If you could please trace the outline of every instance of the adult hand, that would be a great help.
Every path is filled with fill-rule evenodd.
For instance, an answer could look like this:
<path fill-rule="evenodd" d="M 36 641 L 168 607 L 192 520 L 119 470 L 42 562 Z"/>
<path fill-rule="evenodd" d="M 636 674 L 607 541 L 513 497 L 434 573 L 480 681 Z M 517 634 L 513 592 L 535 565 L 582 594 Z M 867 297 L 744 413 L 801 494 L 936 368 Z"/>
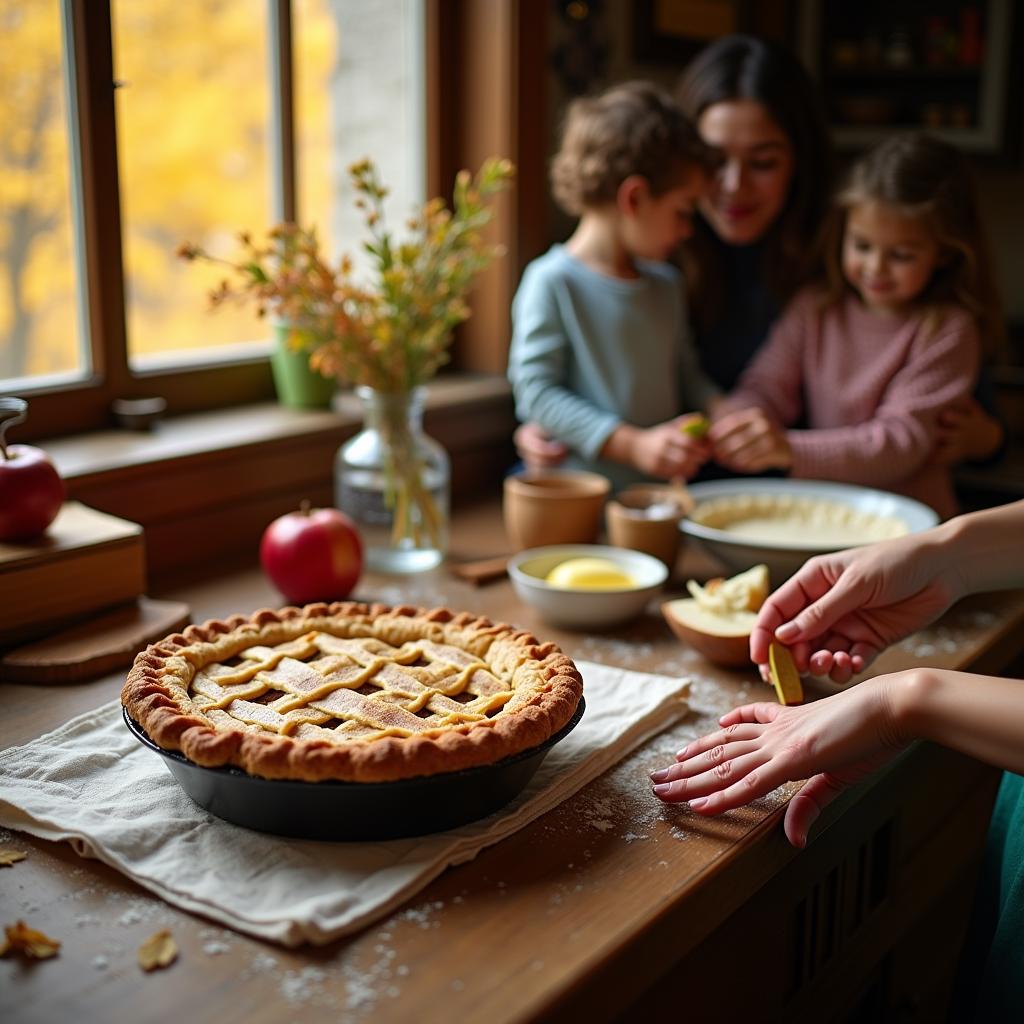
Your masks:
<path fill-rule="evenodd" d="M 752 407 L 724 414 L 712 424 L 708 436 L 712 446 L 713 457 L 720 465 L 737 472 L 752 473 L 771 468 L 788 469 L 792 463 L 792 454 L 786 431 L 760 408 Z"/>
<path fill-rule="evenodd" d="M 556 468 L 567 458 L 569 449 L 563 442 L 549 438 L 537 423 L 528 422 L 519 426 L 514 433 L 514 443 L 518 455 L 529 470 Z"/>
<path fill-rule="evenodd" d="M 968 397 L 941 410 L 938 417 L 938 432 L 935 445 L 929 459 L 930 463 L 946 466 L 953 465 L 964 461 L 983 460 L 990 457 L 997 451 L 1003 440 L 1004 430 L 1000 422 L 988 414 L 973 397 Z"/>
<path fill-rule="evenodd" d="M 676 764 L 651 773 L 655 796 L 667 803 L 687 802 L 692 810 L 707 817 L 744 805 L 789 781 L 809 779 L 788 804 L 785 820 L 786 838 L 799 849 L 806 845 L 808 831 L 825 806 L 848 787 L 880 768 L 910 741 L 898 729 L 892 696 L 906 672 L 869 680 L 850 690 L 797 708 L 761 702 L 735 709 L 719 719 L 720 729 L 693 742 L 677 754 Z"/>
<path fill-rule="evenodd" d="M 637 469 L 649 475 L 666 479 L 690 479 L 710 456 L 710 446 L 705 439 L 692 437 L 681 429 L 687 417 L 680 417 L 647 429 L 632 428 L 629 446 L 629 462 Z"/>
<path fill-rule="evenodd" d="M 813 558 L 767 598 L 758 615 L 750 640 L 751 659 L 765 670 L 770 642 L 776 638 L 789 646 L 799 669 L 843 683 L 867 667 L 883 649 L 927 624 L 948 608 L 964 589 L 953 560 L 943 557 L 939 541 L 910 535 L 894 540 Z"/>

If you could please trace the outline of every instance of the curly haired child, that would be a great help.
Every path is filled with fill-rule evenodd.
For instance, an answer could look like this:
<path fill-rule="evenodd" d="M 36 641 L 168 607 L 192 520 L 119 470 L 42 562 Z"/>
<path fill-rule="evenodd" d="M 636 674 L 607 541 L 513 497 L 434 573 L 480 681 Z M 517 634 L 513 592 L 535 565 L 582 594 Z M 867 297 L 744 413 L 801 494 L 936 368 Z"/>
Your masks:
<path fill-rule="evenodd" d="M 603 472 L 617 487 L 644 478 L 690 478 L 708 456 L 707 443 L 680 431 L 682 409 L 703 410 L 718 393 L 699 367 L 689 332 L 679 270 L 666 262 L 691 229 L 695 202 L 706 186 L 715 159 L 670 97 L 651 83 L 629 82 L 571 104 L 551 173 L 553 196 L 567 212 L 580 217 L 572 236 L 527 266 L 512 306 L 513 332 L 508 371 L 521 421 L 532 421 L 571 449 L 569 464 Z"/>

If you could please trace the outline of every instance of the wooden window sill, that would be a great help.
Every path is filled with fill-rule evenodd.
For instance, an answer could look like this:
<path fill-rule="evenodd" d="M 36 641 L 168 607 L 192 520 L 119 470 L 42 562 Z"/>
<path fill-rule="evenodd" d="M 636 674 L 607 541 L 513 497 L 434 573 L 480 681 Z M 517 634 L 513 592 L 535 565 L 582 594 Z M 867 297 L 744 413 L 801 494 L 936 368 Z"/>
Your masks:
<path fill-rule="evenodd" d="M 255 561 L 261 531 L 272 519 L 308 500 L 318 506 L 333 502 L 333 460 L 338 447 L 361 427 L 361 406 L 353 394 L 341 394 L 334 410 L 297 410 L 269 403 L 166 419 L 151 433 L 110 430 L 49 441 L 44 444 L 68 485 L 69 497 L 140 524 L 145 528 L 150 589 L 166 586 Z M 452 457 L 454 501 L 497 484 L 512 462 L 513 403 L 508 383 L 499 375 L 451 375 L 429 385 L 424 419 L 427 432 L 444 446 Z"/>

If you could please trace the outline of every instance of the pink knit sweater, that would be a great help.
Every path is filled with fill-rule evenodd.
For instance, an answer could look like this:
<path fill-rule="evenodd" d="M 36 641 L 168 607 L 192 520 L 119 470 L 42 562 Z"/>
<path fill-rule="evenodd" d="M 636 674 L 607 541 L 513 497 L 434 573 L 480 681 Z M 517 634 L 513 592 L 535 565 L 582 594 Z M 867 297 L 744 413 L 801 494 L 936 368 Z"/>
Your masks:
<path fill-rule="evenodd" d="M 936 441 L 936 415 L 949 404 L 972 394 L 981 355 L 975 320 L 964 310 L 950 306 L 932 331 L 923 314 L 883 315 L 870 312 L 853 296 L 822 312 L 817 294 L 806 290 L 794 299 L 728 398 L 728 409 L 759 406 L 787 427 L 803 417 L 809 429 L 787 431 L 793 454 L 792 477 L 833 480 L 891 490 L 923 501 L 945 518 L 956 513 L 957 507 L 948 468 L 927 463 Z"/>

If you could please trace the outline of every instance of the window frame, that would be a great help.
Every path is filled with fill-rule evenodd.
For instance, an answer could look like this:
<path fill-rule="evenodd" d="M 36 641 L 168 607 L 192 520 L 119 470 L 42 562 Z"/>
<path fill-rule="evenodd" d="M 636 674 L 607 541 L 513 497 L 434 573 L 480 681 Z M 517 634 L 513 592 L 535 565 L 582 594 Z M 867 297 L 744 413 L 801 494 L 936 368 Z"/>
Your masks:
<path fill-rule="evenodd" d="M 448 195 L 459 167 L 475 166 L 492 153 L 510 157 L 518 168 L 517 189 L 499 198 L 492 229 L 495 239 L 504 240 L 508 255 L 484 272 L 471 298 L 475 315 L 459 329 L 453 350 L 452 369 L 503 373 L 508 345 L 508 310 L 521 267 L 539 251 L 543 229 L 544 188 L 544 140 L 536 130 L 538 68 L 543 66 L 548 12 L 545 0 L 424 0 L 427 195 Z M 81 203 L 79 251 L 84 253 L 86 277 L 83 302 L 92 369 L 86 380 L 18 388 L 17 394 L 30 399 L 30 417 L 17 439 L 34 439 L 87 432 L 112 426 L 111 403 L 117 398 L 161 394 L 173 415 L 274 399 L 268 355 L 240 355 L 236 358 L 174 369 L 132 370 L 128 361 L 123 254 L 114 88 L 111 0 L 63 0 L 62 9 L 68 37 L 72 100 L 79 132 L 70 141 L 79 170 Z M 292 219 L 297 208 L 293 101 L 292 0 L 270 0 L 273 45 L 274 165 L 279 218 Z M 517 233 L 518 224 L 530 225 L 525 236 Z M 0 383 L 0 395 L 12 393 Z"/>

